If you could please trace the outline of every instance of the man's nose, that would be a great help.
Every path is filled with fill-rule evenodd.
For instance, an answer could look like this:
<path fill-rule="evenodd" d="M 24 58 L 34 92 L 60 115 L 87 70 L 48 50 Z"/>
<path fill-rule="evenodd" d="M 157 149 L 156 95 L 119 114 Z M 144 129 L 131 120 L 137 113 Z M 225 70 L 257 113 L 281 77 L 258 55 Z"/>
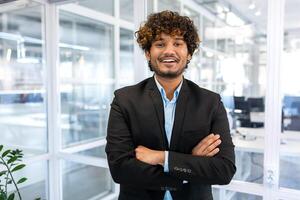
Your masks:
<path fill-rule="evenodd" d="M 162 53 L 170 55 L 169 54 L 171 55 L 175 54 L 175 48 L 173 44 L 167 44 L 165 47 L 164 52 Z"/>

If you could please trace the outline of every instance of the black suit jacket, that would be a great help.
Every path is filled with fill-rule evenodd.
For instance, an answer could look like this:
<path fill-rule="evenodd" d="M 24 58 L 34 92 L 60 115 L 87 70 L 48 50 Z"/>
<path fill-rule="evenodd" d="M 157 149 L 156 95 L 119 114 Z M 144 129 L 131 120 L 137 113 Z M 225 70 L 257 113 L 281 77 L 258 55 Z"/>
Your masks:
<path fill-rule="evenodd" d="M 199 87 L 191 81 L 184 79 L 177 101 L 173 129 L 169 148 L 164 128 L 164 109 L 161 95 L 153 77 L 145 80 L 136 85 L 123 88 L 115 91 L 115 96 L 111 106 L 107 134 L 107 140 L 106 151 L 108 158 L 108 162 L 111 174 L 114 181 L 120 184 L 120 192 L 119 199 L 130 200 L 163 200 L 164 194 L 166 190 L 170 190 L 174 200 L 207 200 L 212 199 L 211 184 L 228 184 L 231 180 L 236 170 L 235 165 L 234 146 L 230 135 L 226 112 L 218 94 Z M 142 145 L 151 149 L 158 150 L 169 150 L 169 173 L 164 173 L 162 166 L 154 166 L 140 161 L 135 158 L 135 149 L 138 145 Z M 211 133 L 220 134 L 222 142 L 220 146 L 220 151 L 215 157 L 203 157 L 190 155 L 193 147 L 206 136 Z M 184 185 L 183 180 L 189 181 Z"/>

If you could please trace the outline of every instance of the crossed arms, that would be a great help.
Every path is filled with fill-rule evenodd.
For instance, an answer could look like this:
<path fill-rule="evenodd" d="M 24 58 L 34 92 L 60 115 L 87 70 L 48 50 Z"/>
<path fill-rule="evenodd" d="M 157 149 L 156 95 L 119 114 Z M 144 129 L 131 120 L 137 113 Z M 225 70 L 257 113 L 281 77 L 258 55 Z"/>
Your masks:
<path fill-rule="evenodd" d="M 161 187 L 171 187 L 178 188 L 182 186 L 184 179 L 191 183 L 220 184 L 228 184 L 235 172 L 233 146 L 228 142 L 228 138 L 224 138 L 225 142 L 223 142 L 222 135 L 215 134 L 211 134 L 198 143 L 193 149 L 191 154 L 184 154 L 179 152 L 169 151 L 169 163 L 170 173 L 165 173 L 163 169 L 164 157 L 164 151 L 155 150 L 142 146 L 135 147 L 124 113 L 116 96 L 111 105 L 110 117 L 109 118 L 107 141 L 106 152 L 108 156 L 108 162 L 112 177 L 117 183 L 155 190 L 161 190 Z M 216 117 L 212 125 L 212 131 L 216 130 L 219 134 L 218 123 L 224 123 L 224 110 L 221 109 L 216 112 Z M 188 173 L 178 170 L 179 169 L 189 169 Z M 221 145 L 221 141 L 226 144 Z"/>

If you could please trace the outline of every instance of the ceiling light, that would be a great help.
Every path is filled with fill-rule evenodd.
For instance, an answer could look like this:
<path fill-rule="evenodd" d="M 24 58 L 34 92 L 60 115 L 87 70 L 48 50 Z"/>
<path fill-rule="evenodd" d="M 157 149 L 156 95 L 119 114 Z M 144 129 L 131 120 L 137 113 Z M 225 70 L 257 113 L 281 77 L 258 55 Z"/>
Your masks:
<path fill-rule="evenodd" d="M 225 10 L 222 9 L 224 8 L 219 5 L 216 5 L 216 6 L 217 13 L 221 13 Z"/>
<path fill-rule="evenodd" d="M 251 10 L 255 9 L 256 5 L 255 7 L 255 3 L 251 3 L 248 8 Z"/>
<path fill-rule="evenodd" d="M 7 49 L 7 54 L 6 59 L 9 63 L 11 59 L 12 49 L 10 48 Z"/>
<path fill-rule="evenodd" d="M 234 26 L 243 26 L 245 23 L 242 19 L 232 12 L 228 12 L 230 13 L 227 13 L 226 23 L 229 25 Z"/>
<path fill-rule="evenodd" d="M 214 56 L 215 55 L 211 52 L 207 51 L 206 54 L 207 58 L 208 56 L 209 58 Z"/>
<path fill-rule="evenodd" d="M 224 12 L 229 12 L 230 10 L 228 7 L 224 6 L 223 5 Z"/>
<path fill-rule="evenodd" d="M 261 14 L 260 10 L 257 10 L 255 13 L 256 16 L 260 16 Z"/>

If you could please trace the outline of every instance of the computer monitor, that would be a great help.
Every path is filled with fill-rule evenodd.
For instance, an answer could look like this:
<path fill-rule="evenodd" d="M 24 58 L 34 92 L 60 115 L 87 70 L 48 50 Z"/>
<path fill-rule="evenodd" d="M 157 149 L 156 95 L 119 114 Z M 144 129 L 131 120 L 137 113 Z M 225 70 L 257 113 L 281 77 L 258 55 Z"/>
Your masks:
<path fill-rule="evenodd" d="M 239 110 L 243 113 L 249 113 L 250 110 L 249 103 L 246 101 L 244 96 L 234 96 L 234 100 L 235 110 Z"/>
<path fill-rule="evenodd" d="M 249 104 L 250 110 L 250 111 L 255 112 L 264 112 L 264 107 L 265 109 L 264 102 L 264 98 L 262 97 L 257 98 L 251 97 L 250 96 L 247 100 Z"/>
<path fill-rule="evenodd" d="M 300 96 L 284 96 L 283 103 L 283 112 L 284 116 L 300 116 Z"/>

